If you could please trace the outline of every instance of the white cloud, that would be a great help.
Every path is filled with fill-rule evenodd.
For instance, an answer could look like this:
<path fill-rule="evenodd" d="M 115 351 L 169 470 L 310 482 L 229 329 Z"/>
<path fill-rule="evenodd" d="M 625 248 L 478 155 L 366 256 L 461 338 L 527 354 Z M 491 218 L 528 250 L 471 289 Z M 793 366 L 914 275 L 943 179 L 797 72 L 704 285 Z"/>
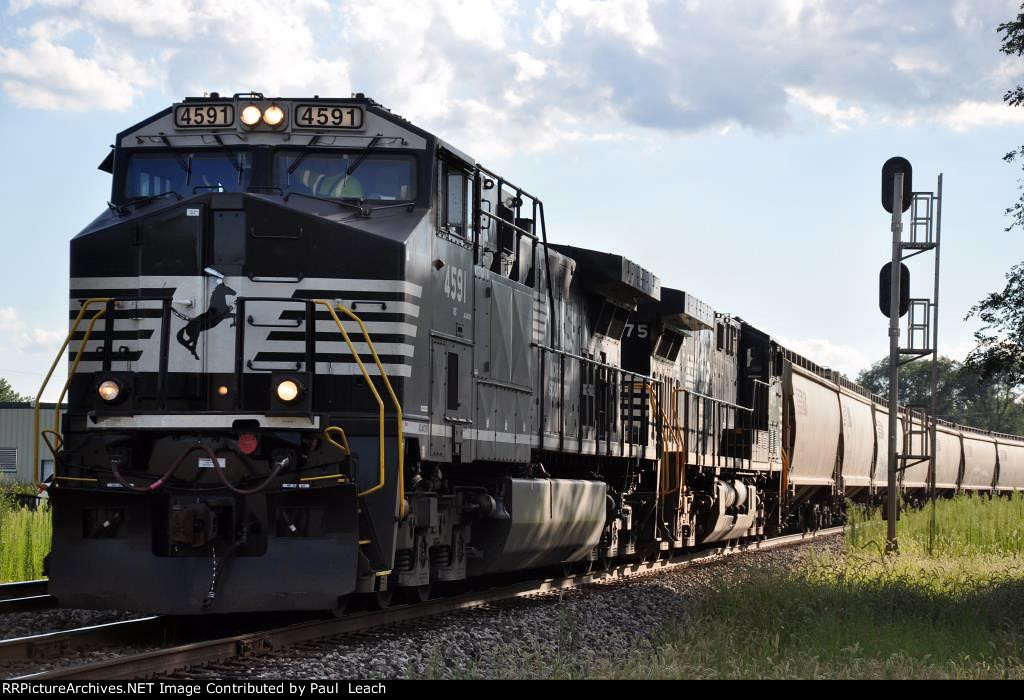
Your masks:
<path fill-rule="evenodd" d="M 966 100 L 933 115 L 933 119 L 957 132 L 962 132 L 979 127 L 1024 124 L 1024 109 L 1007 107 L 1003 102 Z"/>
<path fill-rule="evenodd" d="M 55 330 L 47 330 L 36 327 L 30 327 L 22 320 L 21 315 L 15 307 L 0 307 L 0 348 L 12 349 L 24 353 L 36 354 L 43 353 L 51 354 L 56 352 L 65 336 L 67 331 Z"/>
<path fill-rule="evenodd" d="M 14 346 L 23 353 L 34 354 L 53 355 L 60 346 L 68 331 L 54 330 L 46 330 L 38 328 L 34 328 L 19 333 L 14 336 Z"/>
<path fill-rule="evenodd" d="M 512 54 L 512 58 L 515 62 L 518 69 L 515 76 L 516 82 L 525 82 L 541 78 L 547 70 L 548 66 L 544 61 L 536 59 L 526 52 L 520 51 Z"/>
<path fill-rule="evenodd" d="M 917 4 L 898 0 L 761 0 L 689 0 L 685 3 L 648 0 L 544 0 L 532 9 L 511 0 L 370 0 L 341 4 L 320 0 L 183 0 L 171 9 L 161 0 L 16 0 L 8 8 L 9 38 L 0 41 L 0 86 L 19 106 L 43 109 L 126 109 L 154 90 L 171 99 L 207 91 L 339 95 L 361 90 L 437 133 L 486 158 L 507 150 L 534 150 L 562 142 L 614 138 L 647 132 L 725 132 L 738 127 L 763 131 L 785 131 L 802 113 L 836 131 L 878 124 L 940 123 L 956 131 L 1022 122 L 1015 111 L 999 109 L 998 97 L 1024 75 L 1024 61 L 1000 55 L 995 25 L 1015 14 L 1014 2 L 961 0 L 923 12 Z"/>
<path fill-rule="evenodd" d="M 863 109 L 855 104 L 845 108 L 839 107 L 839 97 L 828 95 L 813 95 L 798 87 L 786 87 L 785 91 L 796 104 L 814 114 L 827 120 L 834 130 L 846 130 L 852 125 L 862 125 L 865 121 L 865 114 Z"/>
<path fill-rule="evenodd" d="M 605 35 L 623 40 L 638 51 L 658 44 L 659 36 L 652 20 L 648 0 L 621 0 L 613 2 L 603 2 L 599 0 L 557 0 L 551 10 L 537 9 L 538 26 L 533 36 L 538 43 L 550 45 L 560 44 L 568 30 L 575 25 L 581 26 L 586 36 Z"/>
<path fill-rule="evenodd" d="M 21 46 L 0 46 L 0 85 L 19 106 L 42 109 L 127 109 L 147 89 L 159 89 L 176 97 L 220 89 L 228 92 L 258 89 L 270 94 L 349 94 L 348 59 L 326 57 L 314 28 L 329 29 L 333 11 L 324 0 L 293 0 L 285 4 L 266 0 L 225 0 L 217 2 L 186 2 L 172 11 L 160 0 L 135 0 L 129 3 L 111 0 L 83 0 L 65 15 L 59 13 L 32 20 L 19 34 L 32 38 Z"/>
<path fill-rule="evenodd" d="M 56 44 L 36 27 L 36 36 L 28 46 L 21 48 L 0 47 L 0 85 L 18 106 L 33 108 L 77 110 L 103 109 L 122 110 L 130 107 L 143 88 L 152 84 L 151 73 L 152 69 L 130 55 L 115 55 L 98 48 L 91 57 L 80 56 L 67 46 Z"/>
<path fill-rule="evenodd" d="M 16 331 L 21 329 L 23 325 L 19 318 L 17 310 L 12 307 L 0 307 L 0 332 Z"/>

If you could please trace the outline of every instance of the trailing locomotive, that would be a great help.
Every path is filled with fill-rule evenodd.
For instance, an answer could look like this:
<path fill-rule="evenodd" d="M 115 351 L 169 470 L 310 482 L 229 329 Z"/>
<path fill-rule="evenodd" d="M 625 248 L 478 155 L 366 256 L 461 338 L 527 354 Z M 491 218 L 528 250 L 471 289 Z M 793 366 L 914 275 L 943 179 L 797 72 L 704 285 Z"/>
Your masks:
<path fill-rule="evenodd" d="M 581 568 L 840 521 L 846 496 L 869 498 L 885 487 L 885 405 L 860 388 L 788 351 L 769 335 L 678 290 L 623 256 L 548 242 L 543 202 L 440 139 L 359 94 L 349 99 L 269 99 L 260 94 L 214 95 L 180 102 L 120 133 L 102 168 L 114 176 L 108 208 L 71 241 L 70 307 L 68 412 L 42 435 L 55 457 L 50 591 L 63 605 L 183 614 L 335 608 L 354 593 L 386 606 L 397 590 L 422 599 L 435 584 L 506 571 L 557 566 Z M 1024 442 L 943 425 L 934 486 L 980 490 L 1024 488 Z M 931 476 L 925 463 L 904 471 L 904 488 L 925 489 Z M 907 444 L 921 434 L 921 418 L 906 412 Z"/>

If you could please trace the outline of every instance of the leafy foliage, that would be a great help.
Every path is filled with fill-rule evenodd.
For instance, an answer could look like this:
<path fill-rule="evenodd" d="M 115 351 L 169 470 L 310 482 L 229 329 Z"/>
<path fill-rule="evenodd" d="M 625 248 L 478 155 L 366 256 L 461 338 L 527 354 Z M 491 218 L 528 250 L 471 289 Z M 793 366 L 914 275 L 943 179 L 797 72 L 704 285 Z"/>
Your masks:
<path fill-rule="evenodd" d="M 995 370 L 986 375 L 977 371 L 973 366 L 960 363 L 946 357 L 940 357 L 938 364 L 937 389 L 937 411 L 940 418 L 993 431 L 1024 434 L 1024 407 L 1019 402 L 1022 392 L 1016 379 L 1004 372 Z M 922 361 L 905 364 L 900 371 L 900 401 L 910 404 L 929 405 L 931 394 L 931 363 Z M 873 392 L 885 395 L 888 390 L 888 358 L 883 358 L 859 374 L 856 382 Z"/>
<path fill-rule="evenodd" d="M 1006 275 L 1006 286 L 1000 291 L 991 293 L 970 310 L 967 319 L 976 317 L 984 324 L 975 334 L 977 346 L 967 359 L 967 365 L 982 377 L 1000 376 L 1003 381 L 1015 385 L 1024 385 L 1024 263 L 1018 263 Z M 1019 57 L 1024 56 L 1024 12 L 1020 12 L 1013 20 L 998 25 L 997 30 L 1002 36 L 1001 51 L 1006 55 Z M 1024 180 L 1018 180 L 1018 189 L 1023 192 L 1019 199 L 1004 212 L 1011 218 L 1007 231 L 1024 226 Z M 1013 107 L 1024 106 L 1024 86 L 1018 85 L 1003 95 L 1004 102 Z M 1024 145 L 1004 155 L 1004 161 L 1024 160 Z"/>
<path fill-rule="evenodd" d="M 1000 49 L 1002 53 L 1013 56 L 1024 56 L 1024 12 L 1017 14 L 1015 19 L 998 25 L 997 29 L 1002 35 L 1002 44 Z M 1003 99 L 1011 106 L 1019 106 L 1024 103 L 1024 87 L 1019 85 L 1005 93 Z M 1024 3 L 1021 8 L 1024 10 Z"/>
<path fill-rule="evenodd" d="M 0 403 L 11 402 L 26 402 L 30 401 L 30 398 L 19 394 L 13 390 L 9 382 L 2 378 L 0 378 Z"/>

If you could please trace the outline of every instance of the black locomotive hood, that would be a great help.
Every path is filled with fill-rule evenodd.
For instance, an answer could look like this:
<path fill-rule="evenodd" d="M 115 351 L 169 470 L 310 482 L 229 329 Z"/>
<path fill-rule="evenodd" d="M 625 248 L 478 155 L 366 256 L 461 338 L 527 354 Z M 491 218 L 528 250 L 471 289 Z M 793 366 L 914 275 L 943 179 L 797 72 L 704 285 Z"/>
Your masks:
<path fill-rule="evenodd" d="M 200 275 L 208 266 L 225 275 L 290 278 L 317 277 L 362 277 L 401 278 L 404 261 L 403 246 L 427 214 L 425 208 L 390 207 L 367 214 L 332 202 L 256 194 L 226 193 L 205 193 L 178 201 L 156 200 L 125 216 L 112 210 L 101 215 L 71 241 L 71 277 L 178 275 Z"/>

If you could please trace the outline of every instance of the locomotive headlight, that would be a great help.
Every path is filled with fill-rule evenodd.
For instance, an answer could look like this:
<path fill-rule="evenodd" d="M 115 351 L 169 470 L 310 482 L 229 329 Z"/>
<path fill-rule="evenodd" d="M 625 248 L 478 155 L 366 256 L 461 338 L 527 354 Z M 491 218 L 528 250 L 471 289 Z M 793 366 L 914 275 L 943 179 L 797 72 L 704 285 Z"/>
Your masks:
<path fill-rule="evenodd" d="M 259 122 L 262 117 L 262 113 L 259 107 L 254 104 L 250 104 L 242 110 L 240 117 L 243 124 L 249 127 L 253 127 Z"/>
<path fill-rule="evenodd" d="M 105 380 L 96 388 L 101 399 L 107 402 L 113 402 L 118 398 L 121 392 L 120 384 L 114 380 Z"/>
<path fill-rule="evenodd" d="M 271 127 L 275 127 L 281 124 L 284 120 L 285 114 L 282 108 L 276 104 L 272 104 L 262 113 L 262 118 L 265 123 Z"/>
<path fill-rule="evenodd" d="M 298 384 L 289 378 L 280 382 L 276 388 L 276 394 L 279 400 L 284 403 L 293 403 L 301 396 L 301 390 Z"/>

